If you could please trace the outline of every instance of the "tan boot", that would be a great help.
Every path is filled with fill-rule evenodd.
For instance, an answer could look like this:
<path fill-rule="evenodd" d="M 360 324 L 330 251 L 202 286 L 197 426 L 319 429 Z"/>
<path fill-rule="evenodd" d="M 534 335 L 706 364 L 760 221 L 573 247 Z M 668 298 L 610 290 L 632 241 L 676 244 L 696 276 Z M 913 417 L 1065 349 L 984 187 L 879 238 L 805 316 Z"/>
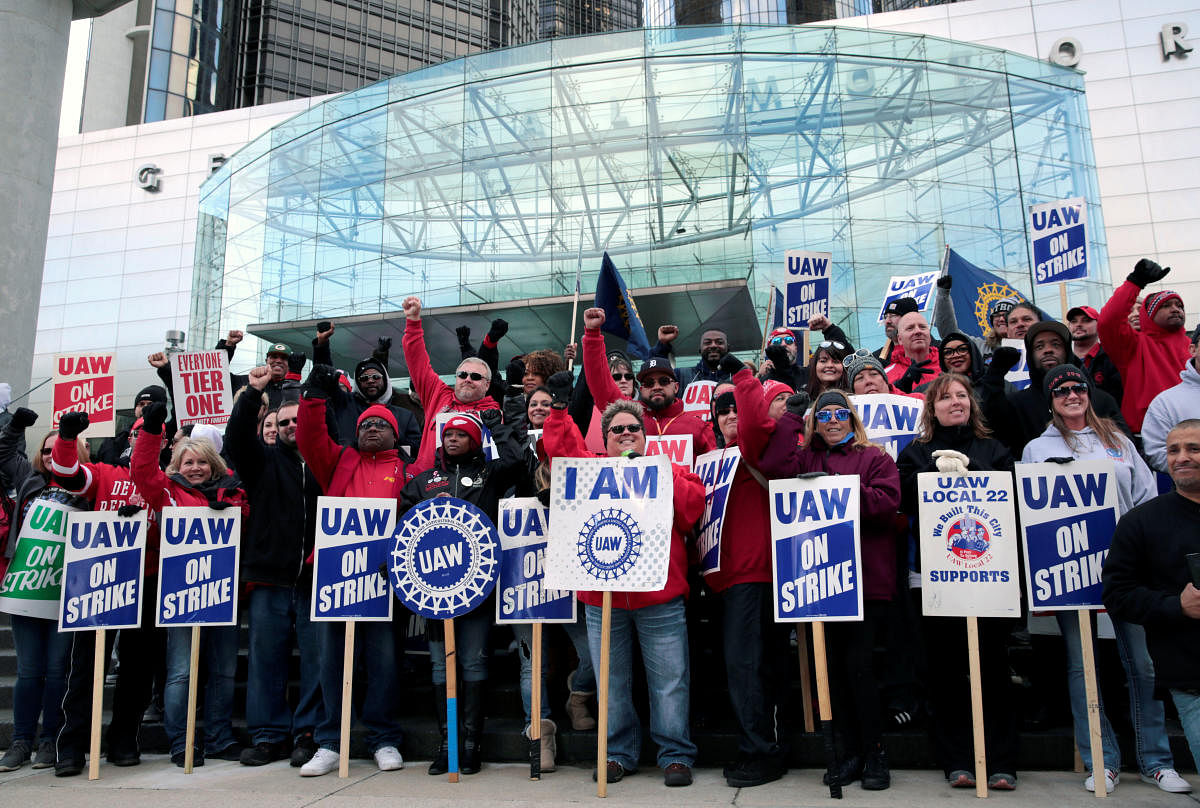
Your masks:
<path fill-rule="evenodd" d="M 596 719 L 589 713 L 588 702 L 592 694 L 571 691 L 565 709 L 571 723 L 572 729 L 576 731 L 594 730 L 597 725 Z"/>
<path fill-rule="evenodd" d="M 556 768 L 556 724 L 550 719 L 541 719 L 540 742 L 541 746 L 540 755 L 540 767 L 542 772 L 554 772 Z"/>

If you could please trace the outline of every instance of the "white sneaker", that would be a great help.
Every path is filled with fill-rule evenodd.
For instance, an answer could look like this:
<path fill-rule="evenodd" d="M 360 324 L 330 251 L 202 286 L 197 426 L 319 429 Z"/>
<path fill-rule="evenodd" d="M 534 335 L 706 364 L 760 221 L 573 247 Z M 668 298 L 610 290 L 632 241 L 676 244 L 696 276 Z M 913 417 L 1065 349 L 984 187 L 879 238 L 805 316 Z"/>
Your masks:
<path fill-rule="evenodd" d="M 332 750 L 324 748 L 319 748 L 310 760 L 301 767 L 300 775 L 306 777 L 322 776 L 336 770 L 339 766 L 340 754 Z"/>
<path fill-rule="evenodd" d="M 1194 788 L 1172 768 L 1162 768 L 1151 776 L 1141 775 L 1142 782 L 1156 784 L 1161 790 L 1172 793 L 1190 793 Z"/>
<path fill-rule="evenodd" d="M 391 771 L 403 769 L 404 764 L 403 759 L 397 748 L 393 746 L 387 746 L 377 749 L 374 753 L 374 757 L 380 771 Z"/>
<path fill-rule="evenodd" d="M 1112 794 L 1119 782 L 1119 773 L 1115 771 L 1106 769 L 1104 773 L 1106 793 Z M 1095 788 L 1094 773 L 1087 776 L 1084 785 L 1085 789 L 1090 792 L 1094 792 Z"/>

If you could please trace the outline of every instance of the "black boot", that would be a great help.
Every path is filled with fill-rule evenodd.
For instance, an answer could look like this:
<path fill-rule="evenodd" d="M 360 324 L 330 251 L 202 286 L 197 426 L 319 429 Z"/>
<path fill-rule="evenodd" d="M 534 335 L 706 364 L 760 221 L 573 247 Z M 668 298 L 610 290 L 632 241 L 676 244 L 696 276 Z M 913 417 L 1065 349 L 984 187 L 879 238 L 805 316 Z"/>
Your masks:
<path fill-rule="evenodd" d="M 435 716 L 439 724 L 441 739 L 439 747 L 428 769 L 428 774 L 434 776 L 447 774 L 449 768 L 448 753 L 448 728 L 446 714 L 447 707 L 446 694 L 446 684 L 441 684 L 434 684 L 434 702 Z"/>
<path fill-rule="evenodd" d="M 459 704 L 461 712 L 463 728 L 463 753 L 460 762 L 460 773 L 465 774 L 475 774 L 481 770 L 481 751 L 484 721 L 483 702 L 485 682 L 463 682 L 460 686 L 460 697 Z"/>
<path fill-rule="evenodd" d="M 866 755 L 862 776 L 862 788 L 866 790 L 884 790 L 890 788 L 890 771 L 886 754 L 881 744 Z"/>

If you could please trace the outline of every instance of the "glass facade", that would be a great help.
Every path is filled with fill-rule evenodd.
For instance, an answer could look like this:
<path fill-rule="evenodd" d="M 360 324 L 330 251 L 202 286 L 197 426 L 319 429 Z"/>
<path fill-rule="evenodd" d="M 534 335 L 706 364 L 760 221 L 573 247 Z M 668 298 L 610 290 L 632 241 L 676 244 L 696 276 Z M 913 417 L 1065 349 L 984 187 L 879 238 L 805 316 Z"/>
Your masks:
<path fill-rule="evenodd" d="M 952 3 L 959 0 L 646 0 L 645 21 L 647 26 L 700 25 L 727 23 L 760 24 L 802 24 L 911 8 Z"/>
<path fill-rule="evenodd" d="M 236 34 L 238 0 L 154 0 L 142 121 L 147 123 L 233 108 L 232 90 L 235 64 L 233 44 Z"/>
<path fill-rule="evenodd" d="M 946 245 L 1029 294 L 1031 285 L 1025 221 L 1029 205 L 1078 195 L 1086 198 L 1095 266 L 1108 266 L 1082 73 L 1013 53 L 922 35 L 819 26 L 717 26 L 642 30 L 554 40 L 480 54 L 401 75 L 317 105 L 245 146 L 202 186 L 191 328 L 196 344 L 209 344 L 226 328 L 262 323 L 398 313 L 404 296 L 417 293 L 432 308 L 570 295 L 581 261 L 583 290 L 593 290 L 603 251 L 610 252 L 631 289 L 717 281 L 745 281 L 762 322 L 772 283 L 783 273 L 785 250 L 830 250 L 835 271 L 831 286 L 833 316 L 856 341 L 876 342 L 878 311 L 888 278 L 940 267 Z M 1069 284 L 1072 303 L 1102 304 L 1105 288 L 1096 280 Z"/>
<path fill-rule="evenodd" d="M 642 26 L 642 0 L 539 0 L 539 38 L 548 38 L 634 29 Z"/>

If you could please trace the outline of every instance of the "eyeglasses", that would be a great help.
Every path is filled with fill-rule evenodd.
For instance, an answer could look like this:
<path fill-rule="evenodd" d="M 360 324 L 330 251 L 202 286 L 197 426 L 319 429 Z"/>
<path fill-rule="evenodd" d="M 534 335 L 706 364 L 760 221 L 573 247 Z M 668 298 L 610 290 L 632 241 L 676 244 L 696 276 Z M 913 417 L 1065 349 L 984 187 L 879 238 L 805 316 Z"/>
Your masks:
<path fill-rule="evenodd" d="M 793 345 L 796 341 L 795 337 L 789 335 L 787 336 L 778 336 L 770 338 L 770 345 Z"/>
<path fill-rule="evenodd" d="M 961 345 L 957 347 L 943 348 L 942 355 L 946 357 L 969 354 L 969 347 L 965 345 Z"/>
<path fill-rule="evenodd" d="M 613 373 L 611 374 L 614 381 L 631 381 L 635 380 L 635 375 L 631 372 L 624 373 Z"/>
<path fill-rule="evenodd" d="M 358 377 L 358 381 L 361 382 L 381 381 L 385 378 L 381 375 L 376 373 L 372 373 L 370 374 L 363 374 Z"/>
<path fill-rule="evenodd" d="M 1055 388 L 1052 392 L 1053 397 L 1057 398 L 1064 399 L 1073 394 L 1082 397 L 1088 395 L 1089 389 L 1086 384 L 1076 384 L 1072 385 L 1062 385 Z"/>
<path fill-rule="evenodd" d="M 458 379 L 463 380 L 469 379 L 476 382 L 484 380 L 486 378 L 483 374 L 476 372 L 459 371 L 456 375 Z"/>
<path fill-rule="evenodd" d="M 52 448 L 43 448 L 41 451 L 41 455 L 44 456 L 48 456 L 52 454 Z"/>
<path fill-rule="evenodd" d="M 620 435 L 627 431 L 633 434 L 642 432 L 643 428 L 642 424 L 638 423 L 633 423 L 629 424 L 610 425 L 609 432 L 615 435 Z"/>
<path fill-rule="evenodd" d="M 660 376 L 643 380 L 643 386 L 648 387 L 662 387 L 664 388 L 675 381 L 672 377 Z"/>
<path fill-rule="evenodd" d="M 284 427 L 294 423 L 298 422 L 298 418 L 290 418 L 286 419 L 278 419 L 276 423 L 276 427 Z"/>
<path fill-rule="evenodd" d="M 826 410 L 818 410 L 815 414 L 816 420 L 821 423 L 829 423 L 836 417 L 836 421 L 847 422 L 850 418 L 850 409 L 840 408 L 832 411 Z"/>
<path fill-rule="evenodd" d="M 382 419 L 373 419 L 364 420 L 359 426 L 357 430 L 362 431 L 370 430 L 381 431 L 387 429 L 391 429 L 390 424 Z"/>

